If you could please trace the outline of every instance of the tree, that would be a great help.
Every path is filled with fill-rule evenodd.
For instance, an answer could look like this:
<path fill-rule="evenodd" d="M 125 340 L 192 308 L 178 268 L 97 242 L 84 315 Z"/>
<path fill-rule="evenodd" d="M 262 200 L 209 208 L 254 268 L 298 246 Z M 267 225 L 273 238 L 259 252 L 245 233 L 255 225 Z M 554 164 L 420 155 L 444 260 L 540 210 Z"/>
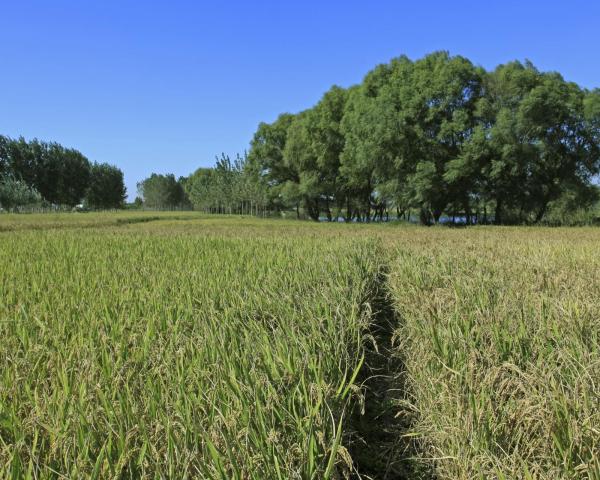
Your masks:
<path fill-rule="evenodd" d="M 390 132 L 396 132 L 395 123 L 397 119 L 393 105 L 385 101 L 379 94 L 381 89 L 389 74 L 387 66 L 380 66 L 368 75 L 362 85 L 350 92 L 341 123 L 341 131 L 345 139 L 344 146 L 340 156 L 340 191 L 344 192 L 346 207 L 346 217 L 348 221 L 354 217 L 369 219 L 372 206 L 375 200 L 375 191 L 384 181 L 392 178 L 391 172 L 396 149 L 395 138 Z"/>
<path fill-rule="evenodd" d="M 258 182 L 266 186 L 269 196 L 268 201 L 276 208 L 282 208 L 281 191 L 286 182 L 299 182 L 298 172 L 289 164 L 284 161 L 284 152 L 289 128 L 295 116 L 287 113 L 279 116 L 273 124 L 260 123 L 251 143 L 251 147 L 248 157 L 249 169 L 253 171 Z"/>
<path fill-rule="evenodd" d="M 8 175 L 9 171 L 9 161 L 8 163 L 10 144 L 11 146 L 11 140 L 7 137 L 0 135 L 0 178 L 6 175 Z"/>
<path fill-rule="evenodd" d="M 283 200 L 287 203 L 295 204 L 297 208 L 301 203 L 309 217 L 315 221 L 319 219 L 321 208 L 320 204 L 323 186 L 320 182 L 320 178 L 317 157 L 312 144 L 311 131 L 314 121 L 312 111 L 305 111 L 295 116 L 288 128 L 283 153 L 283 163 L 289 172 L 293 172 L 281 185 L 280 194 Z"/>
<path fill-rule="evenodd" d="M 266 203 L 266 192 L 263 185 L 250 164 L 246 155 L 242 156 L 238 154 L 233 161 L 223 153 L 220 158 L 216 157 L 216 165 L 212 168 L 199 168 L 191 175 L 182 181 L 186 193 L 191 203 L 195 209 L 219 213 L 254 213 L 259 206 L 264 207 Z"/>
<path fill-rule="evenodd" d="M 66 205 L 73 206 L 81 202 L 88 187 L 90 176 L 90 163 L 86 157 L 78 151 L 73 149 L 67 149 L 56 143 L 43 142 L 36 139 L 28 142 L 21 136 L 17 141 L 4 137 L 0 144 L 0 168 L 37 190 L 47 202 L 59 205 Z"/>
<path fill-rule="evenodd" d="M 282 114 L 271 124 L 261 123 L 252 140 L 249 156 L 239 166 L 223 155 L 213 169 L 197 171 L 185 185 L 196 204 L 213 211 L 239 211 L 248 197 L 272 209 L 302 209 L 311 218 L 318 221 L 323 213 L 330 219 L 343 215 L 346 221 L 389 218 L 389 210 L 394 207 L 398 216 L 410 217 L 411 209 L 417 209 L 422 224 L 438 223 L 443 214 L 465 218 L 466 223 L 494 221 L 498 223 L 541 222 L 551 209 L 553 218 L 564 218 L 567 210 L 589 208 L 598 194 L 592 183 L 600 171 L 600 90 L 586 91 L 555 73 L 541 73 L 529 62 L 512 62 L 487 72 L 463 57 L 436 52 L 413 62 L 404 55 L 369 71 L 362 83 L 347 90 L 333 86 L 315 106 L 295 115 Z"/>
<path fill-rule="evenodd" d="M 215 200 L 214 185 L 213 176 L 214 178 L 214 168 L 198 168 L 193 174 L 188 177 L 185 183 L 185 191 L 194 208 L 198 210 L 203 210 L 210 209 L 216 204 Z"/>
<path fill-rule="evenodd" d="M 17 207 L 41 203 L 41 196 L 35 189 L 29 186 L 22 180 L 18 180 L 11 176 L 0 177 L 0 207 L 9 210 Z"/>
<path fill-rule="evenodd" d="M 151 176 L 138 183 L 138 192 L 143 199 L 145 207 L 160 209 L 164 209 L 175 208 L 183 206 L 186 202 L 186 196 L 181 183 L 176 180 L 174 174 L 168 174 L 164 175 L 160 174 L 152 173 Z"/>
<path fill-rule="evenodd" d="M 586 91 L 583 104 L 584 119 L 587 131 L 587 143 L 590 147 L 588 158 L 589 162 L 591 162 L 592 168 L 597 170 L 600 162 L 600 88 L 590 91 Z"/>
<path fill-rule="evenodd" d="M 59 178 L 57 191 L 55 198 L 46 197 L 47 200 L 53 203 L 73 206 L 81 203 L 88 189 L 91 176 L 91 165 L 87 158 L 78 151 L 73 149 L 65 149 L 60 146 L 55 149 L 55 154 L 59 156 L 58 163 Z"/>
<path fill-rule="evenodd" d="M 435 223 L 452 200 L 463 205 L 468 223 L 470 218 L 471 200 L 468 190 L 454 184 L 449 184 L 445 175 L 451 162 L 461 156 L 464 147 L 472 135 L 475 124 L 475 110 L 482 91 L 482 81 L 483 71 L 477 68 L 466 58 L 458 56 L 452 57 L 446 52 L 438 52 L 427 56 L 415 63 L 412 88 L 404 102 L 409 111 L 406 118 L 413 126 L 418 140 L 403 148 L 415 148 L 418 156 L 413 173 L 407 180 L 413 184 L 415 204 L 420 208 L 422 221 L 428 224 L 430 217 Z"/>
<path fill-rule="evenodd" d="M 321 212 L 324 211 L 329 220 L 333 219 L 332 209 L 337 200 L 339 211 L 345 205 L 344 184 L 340 176 L 340 157 L 344 147 L 344 136 L 341 130 L 341 121 L 343 117 L 349 92 L 335 85 L 326 93 L 315 107 L 296 115 L 288 127 L 286 141 L 283 153 L 283 162 L 293 174 L 288 177 L 281 192 L 284 199 L 297 205 L 301 203 L 311 219 L 318 220 Z"/>
<path fill-rule="evenodd" d="M 597 170 L 598 157 L 597 153 L 598 143 L 585 120 L 584 93 L 577 85 L 567 82 L 557 73 L 541 73 L 530 63 L 513 62 L 500 66 L 486 78 L 486 99 L 479 106 L 482 113 L 480 126 L 481 134 L 471 153 L 480 152 L 479 161 L 475 161 L 480 177 L 477 183 L 482 186 L 482 196 L 494 202 L 495 223 L 539 222 L 547 211 L 549 204 L 562 196 L 565 191 L 578 185 L 587 185 Z"/>
<path fill-rule="evenodd" d="M 124 179 L 123 172 L 116 167 L 105 163 L 94 163 L 91 167 L 89 185 L 85 197 L 85 201 L 88 206 L 95 209 L 111 209 L 122 208 L 126 197 L 126 189 L 124 183 Z"/>
<path fill-rule="evenodd" d="M 423 223 L 436 222 L 452 198 L 453 192 L 444 177 L 448 163 L 459 156 L 463 145 L 471 134 L 474 124 L 474 110 L 481 91 L 481 71 L 463 57 L 452 57 L 446 52 L 436 52 L 414 63 L 404 56 L 393 60 L 389 65 L 381 65 L 368 74 L 361 86 L 351 98 L 342 125 L 346 140 L 342 158 L 342 172 L 366 209 L 367 217 L 372 207 L 381 212 L 394 202 L 403 210 L 410 205 L 419 208 Z M 463 201 L 468 208 L 468 197 Z"/>
<path fill-rule="evenodd" d="M 36 184 L 36 180 L 38 175 L 38 166 L 39 162 L 36 159 L 33 145 L 38 142 L 35 140 L 29 143 L 22 137 L 16 140 L 12 139 L 8 139 L 2 153 L 5 155 L 4 161 L 7 172 L 17 179 L 22 180 L 27 184 L 31 186 Z"/>

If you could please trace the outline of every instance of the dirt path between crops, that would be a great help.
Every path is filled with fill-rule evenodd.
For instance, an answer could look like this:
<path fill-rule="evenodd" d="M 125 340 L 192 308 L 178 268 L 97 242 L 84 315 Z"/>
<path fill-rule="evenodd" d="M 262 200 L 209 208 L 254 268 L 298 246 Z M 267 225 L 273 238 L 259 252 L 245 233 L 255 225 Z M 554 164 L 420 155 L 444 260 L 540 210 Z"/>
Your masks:
<path fill-rule="evenodd" d="M 365 337 L 365 347 L 366 351 L 365 364 L 359 380 L 364 389 L 364 404 L 355 406 L 350 423 L 351 436 L 350 451 L 357 472 L 353 478 L 357 479 L 398 480 L 418 479 L 429 480 L 434 478 L 431 466 L 417 459 L 419 447 L 414 437 L 409 435 L 416 416 L 410 391 L 407 386 L 406 375 L 402 353 L 393 335 L 399 328 L 401 319 L 397 318 L 388 287 L 388 271 L 384 269 L 377 280 L 376 293 L 372 303 L 374 321 Z"/>

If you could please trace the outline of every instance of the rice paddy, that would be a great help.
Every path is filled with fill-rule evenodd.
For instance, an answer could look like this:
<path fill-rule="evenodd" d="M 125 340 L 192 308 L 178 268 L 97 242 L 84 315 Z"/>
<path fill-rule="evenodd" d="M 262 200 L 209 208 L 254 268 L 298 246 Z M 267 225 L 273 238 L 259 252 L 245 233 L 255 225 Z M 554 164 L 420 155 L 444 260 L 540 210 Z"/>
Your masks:
<path fill-rule="evenodd" d="M 424 457 L 431 458 L 439 478 L 556 479 L 600 479 L 600 278 L 599 233 L 590 229 L 512 229 L 487 229 L 436 236 L 417 243 L 404 243 L 394 256 L 390 285 L 398 315 L 397 348 L 405 353 L 405 364 L 418 419 L 413 428 L 425 445 Z"/>
<path fill-rule="evenodd" d="M 378 478 L 503 479 L 600 478 L 600 231 L 591 228 L 565 229 L 476 227 L 470 229 L 426 228 L 396 225 L 344 225 L 229 217 L 205 217 L 190 212 L 0 216 L 0 478 L 158 478 L 263 479 Z"/>

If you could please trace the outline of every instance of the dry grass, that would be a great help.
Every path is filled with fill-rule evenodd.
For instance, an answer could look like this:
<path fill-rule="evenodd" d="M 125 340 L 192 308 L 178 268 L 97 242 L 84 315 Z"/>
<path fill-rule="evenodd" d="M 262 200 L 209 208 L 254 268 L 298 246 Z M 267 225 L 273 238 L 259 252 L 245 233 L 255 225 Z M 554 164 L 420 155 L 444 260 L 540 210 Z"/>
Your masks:
<path fill-rule="evenodd" d="M 161 220 L 195 220 L 203 218 L 202 214 L 187 211 L 177 212 L 167 212 L 139 211 L 126 211 L 83 213 L 41 213 L 23 214 L 0 214 L 0 232 L 10 231 L 41 230 L 83 228 L 101 228 L 113 226 L 121 226 L 131 224 L 144 223 Z"/>
<path fill-rule="evenodd" d="M 419 238 L 400 244 L 390 280 L 400 323 L 397 335 L 398 347 L 403 353 L 414 400 L 420 420 L 415 430 L 427 448 L 424 456 L 433 459 L 438 477 L 452 479 L 496 478 L 517 479 L 600 478 L 600 284 L 600 232 L 590 229 L 477 229 Z"/>

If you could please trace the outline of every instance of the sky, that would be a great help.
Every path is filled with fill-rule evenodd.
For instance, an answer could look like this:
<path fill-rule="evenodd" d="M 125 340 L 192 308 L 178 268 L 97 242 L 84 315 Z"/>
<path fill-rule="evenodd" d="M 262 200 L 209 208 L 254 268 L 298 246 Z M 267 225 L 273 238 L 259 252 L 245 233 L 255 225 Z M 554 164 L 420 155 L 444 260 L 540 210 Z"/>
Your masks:
<path fill-rule="evenodd" d="M 136 196 L 136 183 L 153 172 L 187 175 L 200 166 L 210 166 L 221 152 L 232 155 L 246 151 L 260 121 L 272 122 L 281 112 L 297 112 L 314 105 L 331 85 L 349 86 L 360 82 L 368 70 L 404 53 L 414 60 L 439 49 L 463 56 L 488 69 L 511 60 L 530 60 L 541 70 L 559 71 L 565 78 L 588 88 L 600 87 L 600 4 L 599 0 L 547 1 L 333 1 L 202 1 L 54 0 L 50 1 L 0 0 L 0 134 L 53 141 L 79 150 L 92 161 L 113 163 L 123 170 L 130 200 Z"/>

